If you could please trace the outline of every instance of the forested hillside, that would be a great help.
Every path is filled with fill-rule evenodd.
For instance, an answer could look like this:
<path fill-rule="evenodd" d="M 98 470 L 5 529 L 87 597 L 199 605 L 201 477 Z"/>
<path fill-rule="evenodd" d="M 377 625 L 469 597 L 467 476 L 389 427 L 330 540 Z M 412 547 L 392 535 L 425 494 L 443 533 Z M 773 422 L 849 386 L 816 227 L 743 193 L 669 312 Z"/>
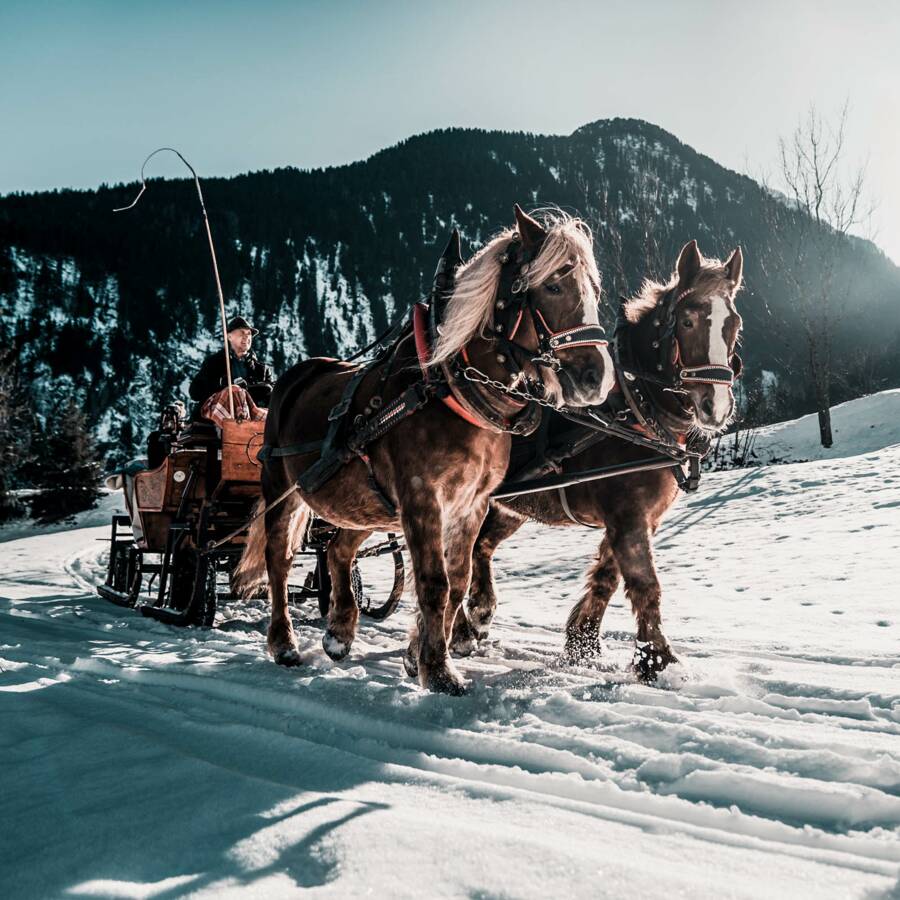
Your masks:
<path fill-rule="evenodd" d="M 584 216 L 593 225 L 610 316 L 617 296 L 637 289 L 645 275 L 665 275 L 684 241 L 695 236 L 705 254 L 722 255 L 739 243 L 744 248 L 746 287 L 739 304 L 745 319 L 746 394 L 768 385 L 767 407 L 782 416 L 812 409 L 802 375 L 805 353 L 790 292 L 767 259 L 772 250 L 766 208 L 774 200 L 752 180 L 725 169 L 659 128 L 641 121 L 617 119 L 592 123 L 565 137 L 453 129 L 416 136 L 358 163 L 321 170 L 280 169 L 203 182 L 230 312 L 246 315 L 261 328 L 261 352 L 281 371 L 302 355 L 344 353 L 367 341 L 427 289 L 438 252 L 451 226 L 460 227 L 468 253 L 510 221 L 514 201 L 528 208 L 555 205 Z M 103 449 L 126 456 L 139 447 L 162 402 L 183 391 L 188 377 L 217 340 L 215 294 L 204 230 L 190 181 L 153 181 L 139 207 L 125 214 L 111 211 L 133 200 L 135 184 L 0 198 L 0 340 L 16 346 L 20 371 L 40 412 L 60 393 L 77 396 Z M 873 388 L 900 384 L 900 272 L 873 244 L 854 239 L 841 245 L 842 312 L 834 348 L 837 401 Z"/>

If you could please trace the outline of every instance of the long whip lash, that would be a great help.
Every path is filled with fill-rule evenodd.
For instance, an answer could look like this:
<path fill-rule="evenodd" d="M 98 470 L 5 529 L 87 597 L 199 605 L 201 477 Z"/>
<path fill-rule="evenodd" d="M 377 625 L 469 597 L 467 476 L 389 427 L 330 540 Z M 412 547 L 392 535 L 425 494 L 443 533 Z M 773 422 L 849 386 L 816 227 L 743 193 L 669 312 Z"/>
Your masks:
<path fill-rule="evenodd" d="M 140 191 L 129 206 L 113 209 L 113 213 L 130 210 L 138 204 L 147 187 L 144 173 L 146 165 L 152 157 L 161 152 L 166 151 L 176 154 L 190 171 L 194 179 L 201 208 L 211 255 L 214 275 L 218 294 L 225 356 L 229 403 L 231 418 L 235 418 L 230 361 L 230 357 L 227 333 L 227 324 L 224 300 L 215 250 L 212 237 L 209 221 L 199 178 L 195 169 L 178 150 L 170 147 L 160 147 L 147 156 L 142 165 L 140 174 L 141 184 Z"/>

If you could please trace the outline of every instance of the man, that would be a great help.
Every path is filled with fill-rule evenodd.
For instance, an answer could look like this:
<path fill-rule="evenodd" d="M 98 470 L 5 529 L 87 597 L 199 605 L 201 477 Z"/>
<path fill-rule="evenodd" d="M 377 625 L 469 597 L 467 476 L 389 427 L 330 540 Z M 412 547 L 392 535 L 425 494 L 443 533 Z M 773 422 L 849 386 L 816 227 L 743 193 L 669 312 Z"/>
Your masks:
<path fill-rule="evenodd" d="M 232 383 L 247 390 L 254 402 L 261 407 L 268 407 L 273 385 L 273 377 L 270 369 L 259 361 L 251 349 L 253 336 L 259 333 L 244 317 L 237 316 L 228 321 L 227 328 Z M 201 404 L 213 395 L 227 387 L 227 377 L 224 350 L 218 350 L 207 357 L 191 383 L 189 392 L 191 398 Z"/>

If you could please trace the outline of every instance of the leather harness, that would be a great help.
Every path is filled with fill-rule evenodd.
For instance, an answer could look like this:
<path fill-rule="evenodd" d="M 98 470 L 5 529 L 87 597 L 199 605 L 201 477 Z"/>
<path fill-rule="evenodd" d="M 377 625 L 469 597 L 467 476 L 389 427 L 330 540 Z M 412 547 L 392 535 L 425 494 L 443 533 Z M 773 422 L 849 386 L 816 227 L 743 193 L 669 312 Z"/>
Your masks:
<path fill-rule="evenodd" d="M 554 333 L 528 290 L 527 273 L 541 246 L 526 249 L 516 234 L 500 257 L 501 272 L 495 301 L 493 339 L 512 383 L 524 383 L 527 391 L 502 391 L 504 403 L 515 411 L 511 414 L 499 412 L 494 401 L 503 385 L 486 378 L 472 381 L 468 373 L 473 370 L 466 348 L 436 369 L 428 364 L 462 259 L 455 229 L 436 270 L 429 304 L 415 303 L 409 320 L 404 319 L 367 349 L 376 349 L 372 360 L 353 371 L 340 400 L 329 413 L 329 427 L 325 439 L 277 448 L 265 444 L 258 455 L 261 460 L 319 452 L 319 459 L 299 477 L 298 484 L 305 492 L 315 492 L 355 456 L 366 465 L 370 487 L 391 515 L 396 515 L 395 505 L 378 483 L 366 447 L 436 397 L 463 420 L 476 427 L 525 437 L 550 419 L 542 416 L 543 380 L 524 375 L 523 368 L 527 361 L 559 371 L 562 365 L 556 353 L 567 348 L 607 344 L 601 325 L 582 325 Z M 690 383 L 731 384 L 741 371 L 740 357 L 733 353 L 729 367 L 714 365 L 680 367 L 681 353 L 676 331 L 677 304 L 691 291 L 670 290 L 653 313 L 655 336 L 651 346 L 658 351 L 655 373 L 642 370 L 632 352 L 628 323 L 620 306 L 613 349 L 617 383 L 603 407 L 558 412 L 583 429 L 568 436 L 563 446 L 548 447 L 546 435 L 538 440 L 537 452 L 528 464 L 500 487 L 510 496 L 519 482 L 530 491 L 539 490 L 541 479 L 561 474 L 563 461 L 612 436 L 655 451 L 659 456 L 630 468 L 630 472 L 665 466 L 667 456 L 679 487 L 690 493 L 698 488 L 700 476 L 700 461 L 708 449 L 702 438 L 689 441 L 684 433 L 674 434 L 659 421 L 659 412 L 646 387 L 653 385 L 676 391 Z M 381 396 L 401 343 L 412 336 L 423 377 L 383 406 Z M 346 423 L 357 390 L 364 378 L 381 366 L 376 392 L 348 431 Z M 516 341 L 525 313 L 530 315 L 538 341 L 538 354 Z M 563 511 L 576 524 L 595 527 L 576 518 L 569 505 L 564 486 L 557 488 Z M 588 481 L 614 474 L 615 466 L 589 473 Z"/>
<path fill-rule="evenodd" d="M 415 303 L 410 321 L 404 320 L 379 342 L 373 360 L 355 370 L 345 386 L 341 399 L 330 411 L 325 439 L 280 447 L 264 445 L 257 456 L 262 460 L 319 452 L 319 458 L 297 480 L 303 491 L 314 493 L 356 455 L 367 467 L 370 485 L 390 514 L 396 514 L 395 505 L 378 484 L 365 448 L 428 403 L 432 397 L 439 397 L 451 410 L 473 426 L 493 431 L 524 435 L 532 433 L 542 417 L 539 402 L 544 390 L 540 378 L 529 380 L 529 386 L 537 392 L 532 401 L 527 392 L 518 392 L 524 401 L 502 391 L 503 402 L 517 411 L 511 416 L 499 412 L 489 393 L 491 385 L 466 377 L 472 368 L 466 348 L 441 366 L 439 375 L 429 365 L 432 345 L 437 339 L 441 318 L 455 286 L 455 273 L 462 263 L 458 233 L 455 229 L 437 267 L 429 304 Z M 495 323 L 492 338 L 504 352 L 497 354 L 515 380 L 521 377 L 526 355 L 535 365 L 561 369 L 557 352 L 571 347 L 607 344 L 600 325 L 582 325 L 555 333 L 547 324 L 528 289 L 527 272 L 542 245 L 538 243 L 526 248 L 517 233 L 499 258 L 501 270 L 495 304 Z M 383 407 L 379 390 L 387 380 L 399 345 L 412 334 L 423 377 Z M 363 413 L 355 417 L 350 433 L 345 426 L 357 389 L 368 374 L 383 366 L 378 390 Z M 514 341 L 525 311 L 530 313 L 538 339 L 538 353 Z"/>

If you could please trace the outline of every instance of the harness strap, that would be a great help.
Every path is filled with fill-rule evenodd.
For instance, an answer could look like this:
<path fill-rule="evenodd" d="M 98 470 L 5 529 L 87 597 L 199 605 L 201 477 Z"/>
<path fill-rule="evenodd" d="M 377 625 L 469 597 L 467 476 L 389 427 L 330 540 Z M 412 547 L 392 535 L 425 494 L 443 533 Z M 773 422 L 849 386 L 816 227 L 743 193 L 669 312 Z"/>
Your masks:
<path fill-rule="evenodd" d="M 395 517 L 397 513 L 396 506 L 388 496 L 378 481 L 375 474 L 369 455 L 358 449 L 357 454 L 358 458 L 363 462 L 367 470 L 367 480 L 370 488 L 382 504 L 391 517 Z"/>
<path fill-rule="evenodd" d="M 321 450 L 323 441 L 319 440 L 288 445 L 284 447 L 274 447 L 270 445 L 264 445 L 257 454 L 258 459 L 263 460 L 271 458 L 279 458 L 317 452 Z"/>
<path fill-rule="evenodd" d="M 358 455 L 362 448 L 381 437 L 397 424 L 412 415 L 427 403 L 434 390 L 422 382 L 416 382 L 372 417 L 361 424 L 359 428 L 349 436 L 347 443 L 349 449 Z"/>
<path fill-rule="evenodd" d="M 730 386 L 734 383 L 734 372 L 730 366 L 706 365 L 707 366 L 685 367 L 680 370 L 679 377 L 683 383 L 696 383 L 719 384 Z"/>
<path fill-rule="evenodd" d="M 415 344 L 417 356 L 420 366 L 427 383 L 432 384 L 428 367 L 431 354 L 426 331 L 426 323 L 427 307 L 421 303 L 416 303 L 413 310 L 413 320 Z M 442 402 L 457 415 L 475 427 L 492 431 L 500 431 L 491 422 L 480 416 L 470 407 L 465 406 L 451 393 L 447 393 L 441 396 Z"/>
<path fill-rule="evenodd" d="M 356 370 L 346 384 L 340 400 L 331 410 L 328 417 L 329 425 L 324 439 L 321 444 L 320 459 L 311 465 L 299 478 L 298 482 L 305 492 L 313 493 L 331 478 L 351 457 L 347 448 L 336 448 L 338 435 L 356 391 L 363 379 L 378 363 L 377 359 Z"/>
<path fill-rule="evenodd" d="M 559 499 L 563 510 L 567 517 L 576 525 L 597 529 L 603 527 L 580 520 L 572 511 L 569 504 L 566 491 L 566 487 L 562 485 L 558 490 Z"/>
<path fill-rule="evenodd" d="M 542 342 L 546 342 L 551 352 L 579 346 L 586 346 L 607 345 L 608 341 L 605 336 L 605 329 L 598 324 L 581 325 L 560 331 L 554 332 L 547 323 L 539 309 L 533 308 L 532 312 L 535 319 L 535 324 L 538 335 Z"/>

